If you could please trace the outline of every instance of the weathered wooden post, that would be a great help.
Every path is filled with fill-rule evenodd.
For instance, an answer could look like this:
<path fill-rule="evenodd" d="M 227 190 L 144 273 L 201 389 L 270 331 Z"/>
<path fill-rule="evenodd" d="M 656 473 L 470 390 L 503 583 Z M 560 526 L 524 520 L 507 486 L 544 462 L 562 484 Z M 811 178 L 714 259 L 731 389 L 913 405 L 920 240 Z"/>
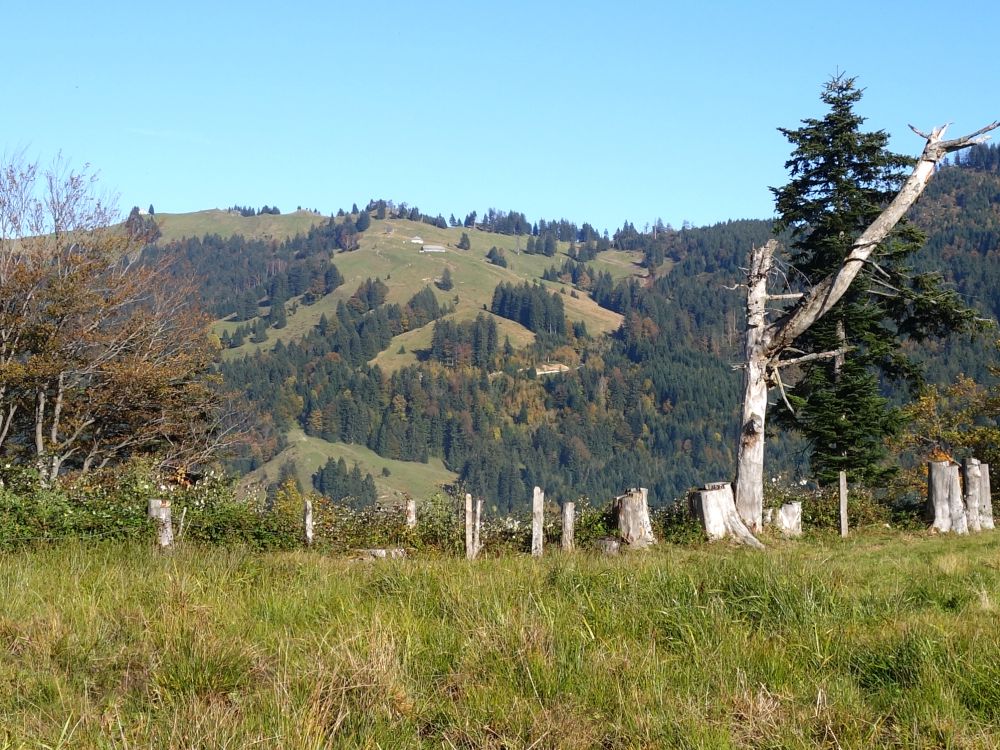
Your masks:
<path fill-rule="evenodd" d="M 536 486 L 533 488 L 532 509 L 532 530 L 531 553 L 532 557 L 541 557 L 543 553 L 544 539 L 544 493 L 540 487 Z"/>
<path fill-rule="evenodd" d="M 980 521 L 981 525 L 984 530 L 991 530 L 995 528 L 994 523 L 991 493 L 989 465 L 982 462 L 980 465 Z"/>
<path fill-rule="evenodd" d="M 174 539 L 171 518 L 171 507 L 169 499 L 155 498 L 149 498 L 147 509 L 148 517 L 157 521 L 157 540 L 158 546 L 162 549 L 166 549 L 171 547 Z"/>
<path fill-rule="evenodd" d="M 416 500 L 408 495 L 405 495 L 405 523 L 407 528 L 411 529 L 415 528 L 417 524 L 416 507 Z"/>
<path fill-rule="evenodd" d="M 303 539 L 306 546 L 311 547 L 314 539 L 313 508 L 311 499 L 307 496 L 303 502 Z"/>
<path fill-rule="evenodd" d="M 699 518 L 709 540 L 716 540 L 731 536 L 741 543 L 760 549 L 764 548 L 763 544 L 753 535 L 737 513 L 731 484 L 727 482 L 709 483 L 705 488 L 694 493 L 689 498 L 692 514 Z"/>
<path fill-rule="evenodd" d="M 574 549 L 575 502 L 564 502 L 562 509 L 562 540 L 561 544 L 563 551 L 569 552 Z"/>
<path fill-rule="evenodd" d="M 848 499 L 847 476 L 846 471 L 839 471 L 840 533 L 841 537 L 848 537 Z"/>
<path fill-rule="evenodd" d="M 928 487 L 927 514 L 933 528 L 942 533 L 953 532 L 960 534 L 968 534 L 968 526 L 961 489 L 958 466 L 950 460 L 929 462 L 928 467 Z"/>
<path fill-rule="evenodd" d="M 963 499 L 969 532 L 977 532 L 981 531 L 980 515 L 981 495 L 980 489 L 981 479 L 980 461 L 973 457 L 966 457 L 963 461 L 962 470 L 964 485 L 964 492 Z"/>
<path fill-rule="evenodd" d="M 484 501 L 482 497 L 477 498 L 474 516 L 472 544 L 473 544 L 473 559 L 477 558 L 482 546 L 481 541 L 482 510 Z"/>
<path fill-rule="evenodd" d="M 466 558 L 472 561 L 475 557 L 474 534 L 473 503 L 473 499 L 471 493 L 465 493 L 465 542 Z"/>

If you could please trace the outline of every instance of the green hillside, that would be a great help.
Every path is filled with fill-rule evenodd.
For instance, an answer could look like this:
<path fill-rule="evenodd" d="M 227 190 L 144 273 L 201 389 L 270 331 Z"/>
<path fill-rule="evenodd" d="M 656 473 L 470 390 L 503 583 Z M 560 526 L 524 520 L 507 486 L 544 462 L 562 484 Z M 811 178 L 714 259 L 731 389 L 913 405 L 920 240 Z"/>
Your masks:
<path fill-rule="evenodd" d="M 192 237 L 199 237 L 209 234 L 215 234 L 225 237 L 241 235 L 249 239 L 284 240 L 305 232 L 318 223 L 328 218 L 309 211 L 298 211 L 288 214 L 267 214 L 245 217 L 238 213 L 219 209 L 211 209 L 195 212 L 174 214 L 157 212 L 153 217 L 161 233 L 160 242 L 164 243 Z"/>
<path fill-rule="evenodd" d="M 593 336 L 619 328 L 622 316 L 598 305 L 586 295 L 570 296 L 571 289 L 560 283 L 542 281 L 543 272 L 554 265 L 558 268 L 567 258 L 567 243 L 562 243 L 556 256 L 518 254 L 516 246 L 526 239 L 458 227 L 442 229 L 422 222 L 396 219 L 383 221 L 374 220 L 368 230 L 362 234 L 358 251 L 335 254 L 333 261 L 345 279 L 344 285 L 310 306 L 299 305 L 282 330 L 268 330 L 268 340 L 261 344 L 249 343 L 224 353 L 227 358 L 238 357 L 259 349 L 269 350 L 279 341 L 287 342 L 300 338 L 311 330 L 324 314 L 331 318 L 338 303 L 350 297 L 361 283 L 370 278 L 379 278 L 390 288 L 387 301 L 403 304 L 419 291 L 441 277 L 445 268 L 449 268 L 455 287 L 447 292 L 436 290 L 440 302 L 455 305 L 455 315 L 461 320 L 474 318 L 476 312 L 489 308 L 495 286 L 505 282 L 539 281 L 554 291 L 565 290 L 564 304 L 570 321 L 582 321 Z M 608 271 L 615 279 L 645 275 L 640 253 L 611 251 L 599 254 L 590 264 L 597 271 Z M 517 346 L 529 343 L 534 336 L 517 323 L 504 321 L 503 332 Z M 395 354 L 401 345 L 411 350 L 410 339 L 430 341 L 430 329 L 415 336 L 412 331 L 405 334 L 387 350 Z M 509 267 L 503 268 L 487 262 L 486 255 L 493 246 L 505 250 Z M 241 323 L 220 320 L 215 327 L 215 333 L 233 332 Z M 457 246 L 463 232 L 468 232 L 471 244 L 470 250 L 459 250 Z M 445 247 L 445 252 L 421 252 L 423 244 Z"/>
<path fill-rule="evenodd" d="M 289 446 L 261 467 L 243 478 L 240 485 L 268 484 L 277 480 L 281 467 L 290 462 L 294 463 L 299 481 L 304 488 L 311 488 L 311 476 L 331 458 L 335 460 L 343 458 L 349 467 L 357 463 L 363 473 L 371 473 L 375 479 L 381 502 L 389 502 L 405 493 L 409 494 L 419 501 L 441 491 L 442 485 L 454 482 L 457 476 L 446 469 L 439 458 L 431 458 L 427 464 L 385 458 L 360 445 L 328 442 L 319 438 L 308 436 L 300 429 L 295 428 L 288 432 Z M 389 469 L 389 476 L 383 476 L 383 469 Z"/>

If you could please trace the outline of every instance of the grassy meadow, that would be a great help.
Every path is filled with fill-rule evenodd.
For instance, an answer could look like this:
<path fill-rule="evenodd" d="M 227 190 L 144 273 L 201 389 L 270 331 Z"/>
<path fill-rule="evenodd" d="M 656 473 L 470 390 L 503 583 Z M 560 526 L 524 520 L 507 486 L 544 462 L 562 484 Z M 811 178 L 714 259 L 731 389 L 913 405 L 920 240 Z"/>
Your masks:
<path fill-rule="evenodd" d="M 721 546 L 662 546 L 650 553 L 613 558 L 549 553 L 539 562 L 522 555 L 468 562 L 442 557 L 373 563 L 304 552 L 255 554 L 241 549 L 182 547 L 164 556 L 145 546 L 67 544 L 26 549 L 0 555 L 0 748 L 785 748 L 992 748 L 1000 745 L 1000 546 L 992 532 L 964 538 L 889 535 L 774 543 L 764 554 Z"/>

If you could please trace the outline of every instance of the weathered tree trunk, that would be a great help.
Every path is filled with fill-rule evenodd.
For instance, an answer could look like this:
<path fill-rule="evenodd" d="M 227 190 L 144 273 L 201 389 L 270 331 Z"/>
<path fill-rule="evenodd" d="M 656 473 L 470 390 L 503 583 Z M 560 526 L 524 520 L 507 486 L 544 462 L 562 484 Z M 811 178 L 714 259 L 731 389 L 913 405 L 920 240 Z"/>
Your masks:
<path fill-rule="evenodd" d="M 692 511 L 699 519 L 709 539 L 716 540 L 731 537 L 740 543 L 760 549 L 765 548 L 743 522 L 736 510 L 732 488 L 728 482 L 708 484 L 705 488 L 691 495 Z"/>
<path fill-rule="evenodd" d="M 615 499 L 618 515 L 619 534 L 623 542 L 633 549 L 642 549 L 656 543 L 651 524 L 648 506 L 648 490 L 644 488 L 634 488 Z"/>
<path fill-rule="evenodd" d="M 303 504 L 303 539 L 306 546 L 312 546 L 314 539 L 313 508 L 311 498 L 305 497 Z"/>
<path fill-rule="evenodd" d="M 980 462 L 972 457 L 967 457 L 963 462 L 962 470 L 964 483 L 964 504 L 969 532 L 981 532 L 980 512 L 981 498 L 981 475 Z"/>
<path fill-rule="evenodd" d="M 759 531 L 762 525 L 763 499 L 763 467 L 768 381 L 773 378 L 780 386 L 779 368 L 825 357 L 837 357 L 842 351 L 812 353 L 786 360 L 780 358 L 805 331 L 839 302 L 871 255 L 917 200 L 934 174 L 939 163 L 946 155 L 984 141 L 988 132 L 1000 127 L 997 121 L 969 135 L 947 141 L 943 139 L 946 127 L 935 128 L 930 134 L 918 133 L 926 142 L 922 153 L 909 176 L 892 201 L 858 237 L 839 269 L 815 285 L 780 319 L 769 325 L 765 325 L 767 294 L 766 285 L 775 245 L 773 240 L 751 251 L 748 285 L 744 386 L 737 462 L 736 509 L 750 531 Z"/>
<path fill-rule="evenodd" d="M 969 534 L 968 518 L 966 514 L 965 501 L 962 490 L 960 476 L 960 467 L 953 463 L 949 474 L 949 492 L 948 497 L 951 520 L 951 531 L 957 534 Z"/>
<path fill-rule="evenodd" d="M 771 240 L 761 247 L 752 251 L 748 273 L 747 326 L 745 345 L 745 367 L 743 377 L 744 392 L 738 450 L 735 506 L 740 518 L 752 534 L 762 529 L 763 499 L 764 427 L 766 422 L 767 402 L 767 374 L 768 354 L 766 349 L 765 326 L 767 295 L 766 284 L 772 267 L 777 241 Z"/>
<path fill-rule="evenodd" d="M 156 498 L 149 498 L 147 510 L 148 517 L 156 521 L 157 533 L 157 544 L 162 549 L 169 549 L 173 544 L 173 531 L 171 519 L 171 508 L 170 501 L 166 499 Z"/>
<path fill-rule="evenodd" d="M 979 513 L 981 526 L 983 530 L 991 530 L 995 528 L 994 523 L 991 493 L 989 465 L 984 463 L 980 465 L 980 509 Z"/>
<path fill-rule="evenodd" d="M 574 549 L 575 502 L 564 502 L 562 509 L 562 537 L 561 546 L 564 551 L 569 552 Z"/>
<path fill-rule="evenodd" d="M 415 499 L 409 496 L 405 496 L 405 521 L 406 527 L 412 529 L 417 526 L 416 503 Z"/>
<path fill-rule="evenodd" d="M 847 476 L 845 471 L 839 471 L 839 497 L 840 519 L 840 533 L 841 537 L 847 537 L 849 532 L 848 521 L 848 497 Z"/>
<path fill-rule="evenodd" d="M 534 557 L 541 557 L 543 553 L 544 539 L 544 493 L 539 486 L 533 487 L 532 512 L 532 531 L 531 554 Z"/>

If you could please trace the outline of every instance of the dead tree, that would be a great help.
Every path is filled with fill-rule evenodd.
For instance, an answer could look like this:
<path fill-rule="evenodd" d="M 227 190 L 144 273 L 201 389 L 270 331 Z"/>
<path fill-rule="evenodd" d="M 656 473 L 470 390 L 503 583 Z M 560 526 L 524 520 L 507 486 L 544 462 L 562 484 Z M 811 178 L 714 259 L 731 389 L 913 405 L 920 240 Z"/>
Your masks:
<path fill-rule="evenodd" d="M 477 499 L 474 505 L 472 495 L 466 492 L 465 499 L 465 540 L 466 558 L 470 560 L 476 559 L 481 549 L 480 538 L 483 502 L 482 498 Z"/>
<path fill-rule="evenodd" d="M 991 493 L 989 465 L 984 463 L 980 465 L 980 503 L 979 516 L 982 529 L 987 530 L 995 529 L 994 522 Z"/>
<path fill-rule="evenodd" d="M 160 548 L 166 550 L 173 546 L 174 539 L 171 515 L 171 504 L 169 499 L 153 498 L 148 499 L 147 516 L 155 521 L 157 533 L 157 543 Z"/>
<path fill-rule="evenodd" d="M 780 374 L 781 369 L 819 359 L 836 357 L 845 353 L 843 349 L 803 354 L 786 358 L 795 341 L 841 299 L 877 247 L 889 234 L 919 197 L 934 174 L 938 165 L 946 155 L 982 142 L 988 138 L 985 134 L 1000 126 L 999 120 L 977 131 L 961 138 L 944 140 L 945 126 L 935 128 L 929 135 L 912 129 L 926 141 L 923 151 L 911 173 L 892 201 L 855 241 L 840 267 L 801 296 L 795 295 L 797 303 L 777 320 L 769 324 L 766 319 L 766 307 L 769 300 L 788 299 L 790 295 L 768 295 L 767 285 L 777 244 L 774 239 L 751 251 L 747 282 L 747 328 L 743 369 L 743 395 L 738 450 L 735 504 L 740 517 L 752 532 L 759 532 L 763 526 L 764 440 L 769 385 L 783 390 Z"/>
<path fill-rule="evenodd" d="M 928 470 L 927 516 L 932 528 L 942 533 L 953 532 L 959 534 L 968 534 L 968 525 L 961 487 L 958 464 L 948 460 L 929 462 Z"/>

